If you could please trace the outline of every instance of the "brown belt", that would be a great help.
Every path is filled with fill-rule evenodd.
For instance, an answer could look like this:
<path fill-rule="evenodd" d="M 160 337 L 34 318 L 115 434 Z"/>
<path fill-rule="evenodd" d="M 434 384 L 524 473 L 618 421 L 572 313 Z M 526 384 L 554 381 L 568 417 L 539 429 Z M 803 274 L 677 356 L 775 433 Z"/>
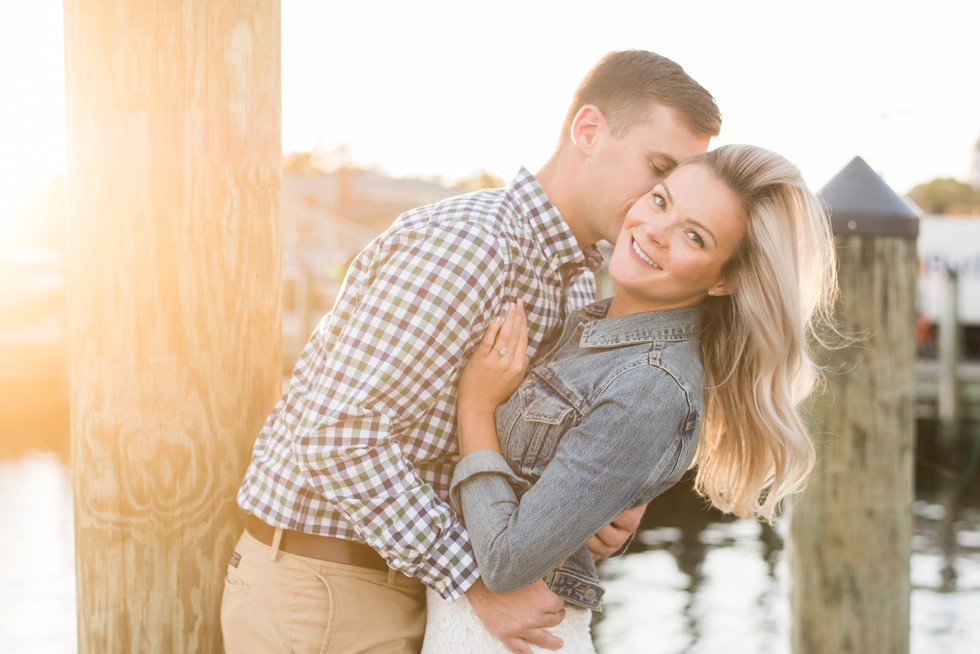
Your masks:
<path fill-rule="evenodd" d="M 284 529 L 280 542 L 279 549 L 288 553 L 320 560 L 384 571 L 389 569 L 385 559 L 368 545 L 333 537 L 309 534 L 302 532 Z M 250 515 L 246 521 L 246 530 L 257 540 L 266 545 L 272 546 L 275 528 Z"/>

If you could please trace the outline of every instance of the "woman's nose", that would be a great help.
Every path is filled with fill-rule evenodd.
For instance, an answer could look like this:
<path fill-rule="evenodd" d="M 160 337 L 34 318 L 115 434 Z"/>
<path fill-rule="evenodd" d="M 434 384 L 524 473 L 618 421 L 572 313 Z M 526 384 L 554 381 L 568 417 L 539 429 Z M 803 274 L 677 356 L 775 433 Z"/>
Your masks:
<path fill-rule="evenodd" d="M 643 227 L 643 233 L 649 240 L 657 244 L 662 244 L 666 242 L 665 233 L 666 225 L 666 221 L 662 220 L 655 220 L 651 219 L 646 221 Z"/>

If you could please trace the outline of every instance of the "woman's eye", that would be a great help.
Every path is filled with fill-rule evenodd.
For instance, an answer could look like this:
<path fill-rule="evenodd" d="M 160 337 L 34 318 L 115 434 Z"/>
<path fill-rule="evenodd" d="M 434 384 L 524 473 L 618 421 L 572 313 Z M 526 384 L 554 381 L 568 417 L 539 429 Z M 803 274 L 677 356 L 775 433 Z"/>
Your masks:
<path fill-rule="evenodd" d="M 666 201 L 663 196 L 656 193 L 652 193 L 653 202 L 662 209 L 666 208 Z"/>
<path fill-rule="evenodd" d="M 693 242 L 700 247 L 703 247 L 705 243 L 702 237 L 696 232 L 690 231 L 688 234 L 689 239 Z"/>

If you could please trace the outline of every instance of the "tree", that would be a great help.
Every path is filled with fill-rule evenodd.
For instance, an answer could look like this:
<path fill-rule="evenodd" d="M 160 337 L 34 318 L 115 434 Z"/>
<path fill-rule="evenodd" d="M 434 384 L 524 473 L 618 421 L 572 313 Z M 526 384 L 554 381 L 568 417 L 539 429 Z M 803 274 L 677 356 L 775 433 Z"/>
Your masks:
<path fill-rule="evenodd" d="M 926 214 L 955 215 L 980 215 L 980 191 L 973 189 L 970 185 L 951 178 L 938 178 L 916 186 L 907 194 Z"/>
<path fill-rule="evenodd" d="M 487 171 L 483 170 L 462 179 L 458 180 L 455 186 L 467 192 L 490 188 L 497 188 L 505 186 L 505 182 L 498 177 Z"/>
<path fill-rule="evenodd" d="M 289 174 L 305 176 L 312 176 L 323 175 L 324 171 L 317 166 L 312 152 L 292 152 L 284 155 L 283 160 L 283 169 L 285 174 Z"/>
<path fill-rule="evenodd" d="M 326 150 L 319 147 L 309 152 L 293 152 L 285 154 L 283 158 L 283 165 L 284 173 L 307 176 L 321 176 L 342 169 L 354 171 L 368 170 L 365 167 L 355 164 L 351 156 L 349 147 L 344 143 L 331 150 Z"/>

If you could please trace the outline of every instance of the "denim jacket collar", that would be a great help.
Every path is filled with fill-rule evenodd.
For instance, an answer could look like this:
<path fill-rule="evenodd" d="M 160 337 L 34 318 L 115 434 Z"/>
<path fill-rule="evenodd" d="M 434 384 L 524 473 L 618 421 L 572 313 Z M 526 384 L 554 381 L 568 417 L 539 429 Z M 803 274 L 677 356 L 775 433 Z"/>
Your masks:
<path fill-rule="evenodd" d="M 645 312 L 610 318 L 605 318 L 611 303 L 611 297 L 592 304 L 580 311 L 580 318 L 583 329 L 579 347 L 588 348 L 598 348 L 646 343 L 660 340 L 681 341 L 696 338 L 700 331 L 703 309 L 696 306 L 660 311 Z"/>

